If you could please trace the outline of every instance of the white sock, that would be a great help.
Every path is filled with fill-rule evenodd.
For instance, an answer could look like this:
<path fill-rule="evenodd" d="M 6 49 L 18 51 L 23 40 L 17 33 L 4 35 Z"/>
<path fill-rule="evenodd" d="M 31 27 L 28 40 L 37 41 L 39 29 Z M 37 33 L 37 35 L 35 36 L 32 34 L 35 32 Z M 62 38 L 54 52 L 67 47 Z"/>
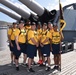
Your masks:
<path fill-rule="evenodd" d="M 17 68 L 19 65 L 16 65 Z"/>

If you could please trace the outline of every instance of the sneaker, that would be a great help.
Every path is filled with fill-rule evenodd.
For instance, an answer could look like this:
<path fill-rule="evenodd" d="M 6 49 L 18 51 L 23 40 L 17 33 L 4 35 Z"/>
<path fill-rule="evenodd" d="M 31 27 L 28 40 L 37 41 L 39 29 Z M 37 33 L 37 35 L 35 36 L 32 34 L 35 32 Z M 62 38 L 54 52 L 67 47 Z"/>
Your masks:
<path fill-rule="evenodd" d="M 22 63 L 22 66 L 27 67 L 28 67 L 28 64 L 26 63 Z"/>
<path fill-rule="evenodd" d="M 57 65 L 56 67 L 55 65 L 53 69 L 57 69 Z"/>
<path fill-rule="evenodd" d="M 43 62 L 44 61 L 40 60 L 39 59 L 38 64 L 43 64 Z"/>
<path fill-rule="evenodd" d="M 15 62 L 11 63 L 14 65 L 15 65 Z"/>
<path fill-rule="evenodd" d="M 59 70 L 60 70 L 59 66 L 56 66 L 56 69 Z"/>
<path fill-rule="evenodd" d="M 33 65 L 37 65 L 37 64 L 34 60 L 32 64 Z"/>
<path fill-rule="evenodd" d="M 43 62 L 43 66 L 46 66 L 46 64 L 47 63 Z"/>
<path fill-rule="evenodd" d="M 16 67 L 16 70 L 19 71 L 19 67 Z"/>
<path fill-rule="evenodd" d="M 36 72 L 31 68 L 27 71 L 30 72 Z"/>
<path fill-rule="evenodd" d="M 50 71 L 51 68 L 50 67 L 46 67 L 45 71 L 46 69 L 46 71 Z"/>

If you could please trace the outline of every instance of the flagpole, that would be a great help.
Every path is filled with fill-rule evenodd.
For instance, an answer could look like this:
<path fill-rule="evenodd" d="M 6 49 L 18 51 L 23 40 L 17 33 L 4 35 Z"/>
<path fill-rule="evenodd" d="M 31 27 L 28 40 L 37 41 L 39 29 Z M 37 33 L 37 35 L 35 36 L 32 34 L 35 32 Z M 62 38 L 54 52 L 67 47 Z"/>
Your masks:
<path fill-rule="evenodd" d="M 61 71 L 61 43 L 60 43 L 60 71 Z M 59 11 L 60 11 L 60 0 L 59 0 Z M 60 17 L 61 15 L 59 16 L 59 26 L 60 26 Z M 60 14 L 60 13 L 59 14 Z M 59 27 L 60 28 L 60 27 Z M 60 30 L 60 29 L 59 29 Z"/>

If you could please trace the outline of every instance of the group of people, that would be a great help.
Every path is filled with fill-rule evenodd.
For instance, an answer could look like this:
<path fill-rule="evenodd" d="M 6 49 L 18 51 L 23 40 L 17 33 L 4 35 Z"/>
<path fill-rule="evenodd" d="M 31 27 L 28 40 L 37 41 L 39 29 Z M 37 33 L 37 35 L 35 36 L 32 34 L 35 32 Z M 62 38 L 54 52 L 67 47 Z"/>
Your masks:
<path fill-rule="evenodd" d="M 8 32 L 9 44 L 10 49 L 11 53 L 11 63 L 15 63 L 16 67 L 16 70 L 19 71 L 19 58 L 22 52 L 24 57 L 23 60 L 24 58 L 23 64 L 28 66 L 28 71 L 31 72 L 35 72 L 32 68 L 32 66 L 31 66 L 34 61 L 34 57 L 38 56 L 37 55 L 37 50 L 38 52 L 39 59 L 38 64 L 41 65 L 45 65 L 45 62 L 47 62 L 46 69 L 44 70 L 49 71 L 51 70 L 51 65 L 50 67 L 51 62 L 51 58 L 50 53 L 51 51 L 54 56 L 54 65 L 55 65 L 53 69 L 59 69 L 60 67 L 61 60 L 60 56 L 61 52 L 61 42 L 63 39 L 64 38 L 62 32 L 61 33 L 58 29 L 58 27 L 55 23 L 54 25 L 50 22 L 41 24 L 40 21 L 37 25 L 35 22 L 30 22 L 28 19 L 26 23 L 24 21 L 20 21 L 19 24 L 15 23 L 12 24 L 12 28 L 9 28 Z M 27 65 L 26 63 L 27 57 L 28 59 Z"/>

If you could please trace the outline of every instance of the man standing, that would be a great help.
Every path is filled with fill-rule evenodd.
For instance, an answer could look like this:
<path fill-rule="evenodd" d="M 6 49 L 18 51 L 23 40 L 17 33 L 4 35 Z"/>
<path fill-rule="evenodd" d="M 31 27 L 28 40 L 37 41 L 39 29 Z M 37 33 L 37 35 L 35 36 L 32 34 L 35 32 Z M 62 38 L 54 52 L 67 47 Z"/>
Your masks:
<path fill-rule="evenodd" d="M 28 71 L 31 72 L 36 72 L 32 69 L 31 65 L 34 59 L 34 55 L 35 57 L 36 55 L 38 44 L 38 38 L 36 30 L 35 32 L 36 27 L 36 23 L 34 22 L 32 22 L 31 27 L 31 31 L 30 29 L 27 35 L 28 38 L 27 39 L 28 42 L 27 47 L 27 51 L 28 63 L 28 69 L 29 67 Z"/>
<path fill-rule="evenodd" d="M 44 63 L 45 61 L 45 56 L 47 58 L 47 62 L 48 64 L 46 68 L 46 71 L 50 71 L 50 47 L 51 49 L 50 45 L 50 41 L 52 38 L 51 34 L 48 30 L 47 28 L 47 24 L 45 22 L 43 25 L 42 35 L 40 41 L 41 48 L 41 52 L 44 57 Z"/>
<path fill-rule="evenodd" d="M 8 30 L 8 33 L 9 45 L 11 53 L 11 64 L 15 64 L 15 57 L 13 53 L 14 52 L 15 40 L 15 35 L 14 35 L 17 29 L 17 23 L 14 22 L 12 25 L 14 26 Z"/>
<path fill-rule="evenodd" d="M 26 61 L 27 56 L 26 53 L 26 33 L 24 25 L 24 21 L 20 21 L 19 24 L 19 28 L 15 33 L 15 43 L 16 41 L 15 49 L 15 53 L 14 51 L 15 56 L 16 66 L 16 70 L 19 71 L 19 67 L 18 62 L 19 64 L 18 60 L 19 62 L 19 57 L 21 54 L 22 51 L 25 55 L 24 59 L 25 57 L 25 63 Z"/>

